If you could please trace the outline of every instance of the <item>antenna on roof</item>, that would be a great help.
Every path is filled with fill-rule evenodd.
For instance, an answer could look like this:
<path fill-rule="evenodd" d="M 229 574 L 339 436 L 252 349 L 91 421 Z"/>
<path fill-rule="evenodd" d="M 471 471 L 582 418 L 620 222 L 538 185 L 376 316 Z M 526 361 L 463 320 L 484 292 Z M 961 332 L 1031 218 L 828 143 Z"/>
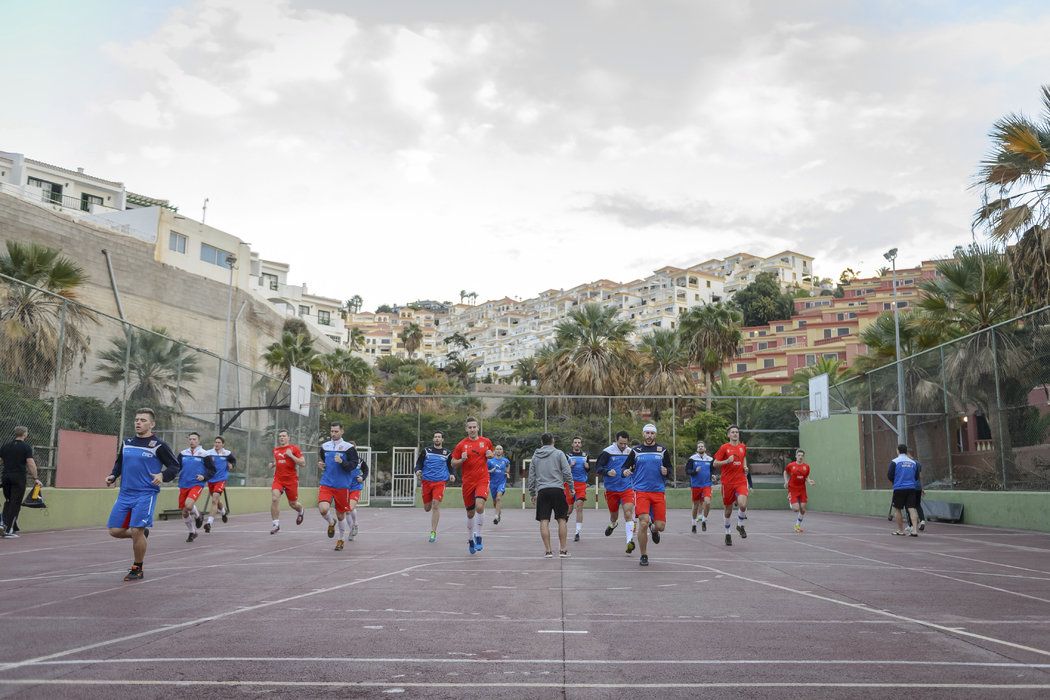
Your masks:
<path fill-rule="evenodd" d="M 205 198 L 203 202 L 201 223 L 205 222 L 208 203 L 210 199 Z"/>

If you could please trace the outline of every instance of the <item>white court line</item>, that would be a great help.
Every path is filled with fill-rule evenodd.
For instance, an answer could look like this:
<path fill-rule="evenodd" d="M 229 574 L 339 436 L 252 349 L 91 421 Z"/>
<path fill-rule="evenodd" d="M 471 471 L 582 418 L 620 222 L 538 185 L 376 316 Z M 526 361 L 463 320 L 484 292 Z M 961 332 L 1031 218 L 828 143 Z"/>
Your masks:
<path fill-rule="evenodd" d="M 737 579 L 798 595 L 824 601 L 901 621 L 908 622 L 951 634 L 966 637 L 1025 651 L 1044 656 L 1050 657 L 1050 650 L 1045 650 L 963 630 L 957 627 L 951 627 L 871 607 L 863 603 L 853 603 L 840 600 L 814 593 L 796 590 L 785 586 L 722 571 L 702 565 L 679 563 L 674 565 L 693 567 L 703 569 Z"/>
<path fill-rule="evenodd" d="M 590 633 L 586 630 L 537 630 L 537 633 L 544 634 L 586 634 Z"/>
<path fill-rule="evenodd" d="M 425 657 L 325 657 L 163 657 L 92 659 L 69 659 L 37 662 L 32 666 L 63 665 L 177 664 L 218 663 L 236 662 L 241 663 L 307 663 L 346 664 L 350 663 L 419 664 L 539 665 L 562 664 L 576 666 L 664 665 L 668 666 L 771 665 L 811 665 L 874 666 L 897 665 L 923 667 L 964 667 L 1050 669 L 1050 663 L 957 661 L 893 660 L 823 659 L 682 659 L 516 659 Z"/>
<path fill-rule="evenodd" d="M 748 682 L 744 681 L 722 682 L 703 681 L 692 683 L 605 683 L 509 682 L 505 683 L 487 682 L 411 682 L 297 681 L 221 680 L 85 679 L 0 679 L 0 685 L 111 686 L 228 687 L 333 688 L 470 688 L 619 689 L 784 688 L 901 689 L 1011 690 L 1050 690 L 1050 684 L 1020 683 L 1015 684 L 995 683 L 978 683 L 866 682 L 846 683 L 824 682 Z"/>
<path fill-rule="evenodd" d="M 1043 598 L 982 583 L 959 578 L 916 567 L 909 567 L 893 562 L 883 561 L 851 553 L 779 536 L 771 536 L 781 540 L 795 542 L 801 545 L 839 554 L 863 559 L 881 564 L 886 567 L 904 571 L 932 576 L 962 583 L 977 587 L 986 588 L 1010 595 L 1050 604 L 1050 599 Z"/>
<path fill-rule="evenodd" d="M 978 560 L 971 557 L 966 557 L 938 552 L 928 552 L 932 554 L 939 556 L 952 558 L 986 564 L 994 566 L 1019 570 L 1034 573 L 1038 573 L 1050 575 L 1050 571 L 1036 569 L 983 560 Z"/>
<path fill-rule="evenodd" d="M 194 626 L 261 609 L 342 589 L 362 583 L 365 583 L 432 565 L 427 562 L 391 572 L 328 587 L 272 601 L 269 601 L 179 623 L 167 625 L 133 634 L 89 644 L 19 662 L 9 663 L 0 666 L 0 672 L 10 670 L 32 664 L 140 638 Z"/>

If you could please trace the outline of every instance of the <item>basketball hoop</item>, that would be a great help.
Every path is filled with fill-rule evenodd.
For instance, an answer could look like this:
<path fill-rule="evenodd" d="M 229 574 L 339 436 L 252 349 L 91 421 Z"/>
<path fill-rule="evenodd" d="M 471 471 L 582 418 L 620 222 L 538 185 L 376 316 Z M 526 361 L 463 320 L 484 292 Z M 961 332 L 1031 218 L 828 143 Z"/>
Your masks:
<path fill-rule="evenodd" d="M 809 409 L 796 409 L 794 413 L 800 425 L 806 421 L 812 421 L 816 419 L 817 412 Z"/>

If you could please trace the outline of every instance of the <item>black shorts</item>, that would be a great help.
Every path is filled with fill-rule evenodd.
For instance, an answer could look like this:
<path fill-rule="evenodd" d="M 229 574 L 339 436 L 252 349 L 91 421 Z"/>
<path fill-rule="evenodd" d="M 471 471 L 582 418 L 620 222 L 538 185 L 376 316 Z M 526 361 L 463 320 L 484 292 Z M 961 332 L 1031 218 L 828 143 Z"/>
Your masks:
<path fill-rule="evenodd" d="M 536 521 L 545 521 L 550 520 L 553 512 L 553 517 L 557 520 L 567 520 L 568 516 L 568 506 L 564 489 L 558 488 L 545 488 L 538 491 L 536 499 Z"/>
<path fill-rule="evenodd" d="M 892 497 L 892 507 L 897 509 L 918 508 L 919 497 L 918 496 L 919 492 L 913 489 L 894 489 Z"/>

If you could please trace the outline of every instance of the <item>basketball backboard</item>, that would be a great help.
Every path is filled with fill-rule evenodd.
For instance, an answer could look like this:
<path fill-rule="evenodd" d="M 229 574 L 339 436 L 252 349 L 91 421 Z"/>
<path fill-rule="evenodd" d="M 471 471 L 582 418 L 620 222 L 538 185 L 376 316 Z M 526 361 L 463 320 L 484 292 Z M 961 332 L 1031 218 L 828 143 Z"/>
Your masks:
<path fill-rule="evenodd" d="M 289 410 L 303 416 L 310 416 L 312 376 L 310 372 L 293 366 L 290 369 L 290 387 Z"/>
<path fill-rule="evenodd" d="M 813 377 L 809 379 L 809 420 L 819 420 L 828 418 L 830 413 L 829 396 L 829 376 L 825 373 Z"/>

